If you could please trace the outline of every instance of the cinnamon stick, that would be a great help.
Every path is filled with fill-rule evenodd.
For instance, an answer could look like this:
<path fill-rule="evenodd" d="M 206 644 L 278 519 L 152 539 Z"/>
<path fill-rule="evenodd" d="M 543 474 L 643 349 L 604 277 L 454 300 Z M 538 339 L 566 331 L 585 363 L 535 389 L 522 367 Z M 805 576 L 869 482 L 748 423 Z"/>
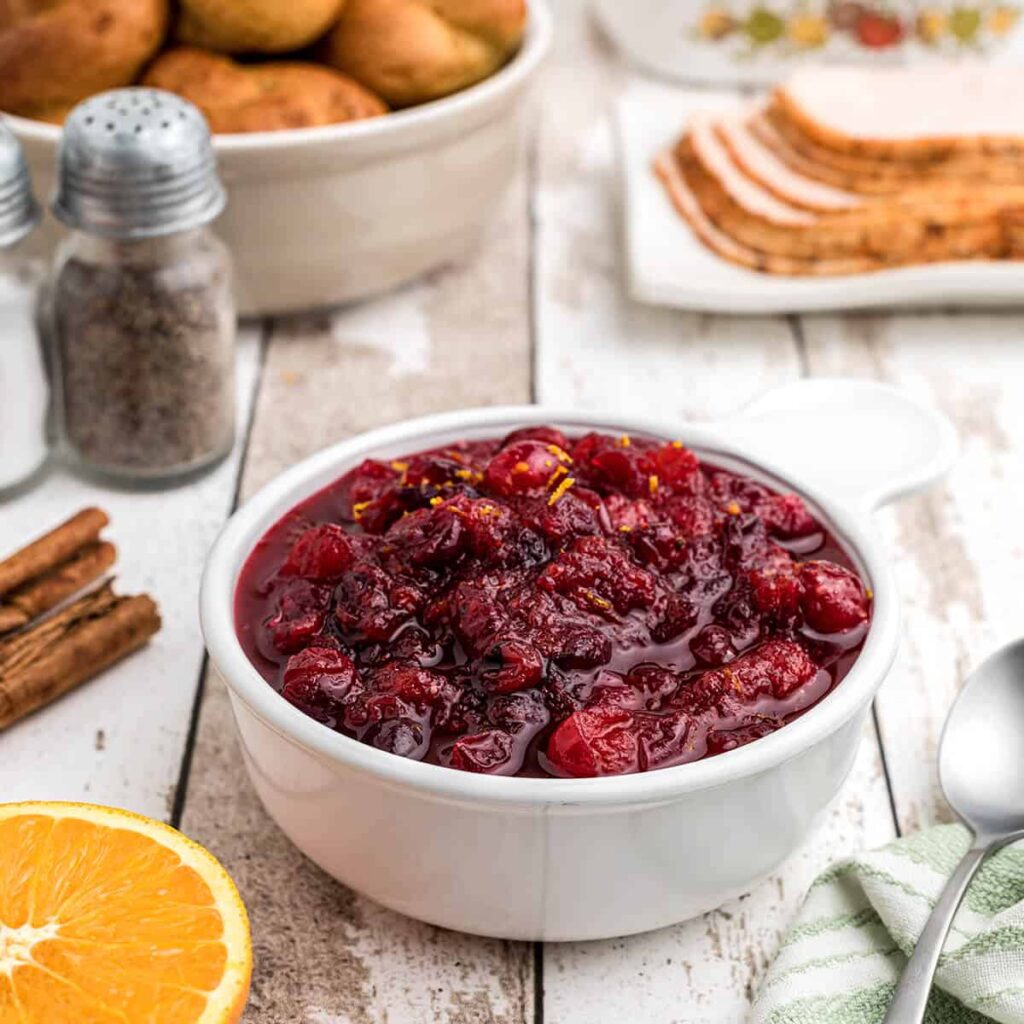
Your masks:
<path fill-rule="evenodd" d="M 108 542 L 96 541 L 86 544 L 69 559 L 50 571 L 17 587 L 0 600 L 0 635 L 25 624 L 56 607 L 99 578 L 116 560 L 116 548 Z"/>
<path fill-rule="evenodd" d="M 143 645 L 159 630 L 161 623 L 157 607 L 147 595 L 124 597 L 113 594 L 111 583 L 80 598 L 50 618 L 0 643 L 0 730 L 83 683 Z"/>
<path fill-rule="evenodd" d="M 18 608 L 4 605 L 0 605 L 0 635 L 1 635 L 19 628 L 28 622 L 29 618 L 23 611 Z"/>
<path fill-rule="evenodd" d="M 97 508 L 86 508 L 56 528 L 0 562 L 0 594 L 4 594 L 54 569 L 77 553 L 83 546 L 97 540 L 101 531 L 108 523 L 109 519 L 105 512 Z"/>

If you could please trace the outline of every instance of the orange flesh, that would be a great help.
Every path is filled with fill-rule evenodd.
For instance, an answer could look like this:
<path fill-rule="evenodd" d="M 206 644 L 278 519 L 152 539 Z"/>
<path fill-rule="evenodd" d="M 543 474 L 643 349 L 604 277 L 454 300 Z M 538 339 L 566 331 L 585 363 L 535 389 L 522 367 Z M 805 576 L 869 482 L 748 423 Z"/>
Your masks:
<path fill-rule="evenodd" d="M 0 805 L 0 1024 L 94 1024 L 148 1022 L 159 1024 L 238 1020 L 248 985 L 249 952 L 244 910 L 230 880 L 210 855 L 168 827 L 125 813 L 126 828 L 73 816 L 72 805 L 53 805 L 63 811 L 4 815 Z M 105 819 L 124 813 L 95 808 Z"/>

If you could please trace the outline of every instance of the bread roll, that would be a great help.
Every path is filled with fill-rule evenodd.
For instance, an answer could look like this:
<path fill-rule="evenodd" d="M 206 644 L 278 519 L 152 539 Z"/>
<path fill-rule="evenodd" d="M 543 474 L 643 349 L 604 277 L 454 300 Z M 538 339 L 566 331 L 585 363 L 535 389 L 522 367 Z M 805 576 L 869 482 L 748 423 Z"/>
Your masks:
<path fill-rule="evenodd" d="M 522 39 L 526 17 L 525 0 L 347 0 L 338 23 L 323 42 L 323 57 L 325 62 L 358 80 L 394 106 L 406 106 L 439 98 L 471 85 L 491 75 L 514 54 Z"/>
<path fill-rule="evenodd" d="M 97 92 L 130 84 L 163 42 L 167 29 L 169 0 L 0 0 L 0 110 L 58 122 L 75 103 Z"/>
<path fill-rule="evenodd" d="M 173 92 L 193 102 L 205 115 L 214 133 L 230 133 L 305 128 L 371 117 L 386 113 L 388 108 L 380 99 L 351 79 L 331 69 L 310 63 L 277 61 L 256 65 L 242 65 L 227 57 L 196 48 L 180 47 L 163 54 L 153 64 L 145 76 L 143 84 Z"/>
<path fill-rule="evenodd" d="M 279 53 L 307 46 L 325 33 L 338 17 L 345 0 L 181 0 L 179 21 L 176 30 L 177 39 L 185 43 L 227 53 L 259 52 L 264 53 Z"/>

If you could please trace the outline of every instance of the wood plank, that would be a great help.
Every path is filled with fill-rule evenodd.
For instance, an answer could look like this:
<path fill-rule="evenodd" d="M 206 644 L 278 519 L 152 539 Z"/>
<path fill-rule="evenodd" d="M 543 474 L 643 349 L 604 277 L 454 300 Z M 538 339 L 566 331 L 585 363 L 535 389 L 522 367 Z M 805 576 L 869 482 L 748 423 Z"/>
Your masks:
<path fill-rule="evenodd" d="M 261 808 L 244 771 L 223 683 L 210 677 L 204 695 L 182 827 L 218 854 L 236 878 L 250 911 L 256 945 L 256 971 L 247 1022 L 324 1024 L 435 1021 L 456 1024 L 521 1024 L 533 1015 L 532 956 L 530 946 L 483 940 L 428 927 L 382 909 L 330 880 L 291 846 Z M 524 174 L 482 253 L 466 267 L 444 271 L 391 296 L 328 316 L 300 318 L 277 325 L 270 345 L 242 489 L 243 497 L 304 455 L 349 434 L 405 417 L 461 406 L 530 401 L 526 194 Z"/>
<path fill-rule="evenodd" d="M 34 798 L 80 800 L 118 805 L 165 820 L 170 815 L 203 660 L 203 648 L 196 619 L 196 594 L 205 555 L 232 504 L 245 434 L 241 430 L 233 454 L 210 474 L 191 484 L 167 491 L 135 493 L 101 487 L 57 468 L 37 487 L 0 505 L 0 556 L 84 506 L 99 505 L 108 511 L 113 522 L 107 533 L 117 543 L 119 588 L 124 592 L 148 591 L 160 605 L 164 627 L 148 648 L 0 735 L 0 801 Z M 249 326 L 240 335 L 237 380 L 240 425 L 247 423 L 258 372 L 261 331 Z"/>
<path fill-rule="evenodd" d="M 962 446 L 961 457 L 945 483 L 923 496 L 887 509 L 877 517 L 891 551 L 904 606 L 903 642 L 894 670 L 881 690 L 877 703 L 882 738 L 901 830 L 912 831 L 950 816 L 938 790 L 935 762 L 937 743 L 945 715 L 964 677 L 989 651 L 1021 635 L 1019 590 L 1024 574 L 1024 556 L 1019 523 L 1024 501 L 1024 476 L 1020 471 L 1020 452 L 1024 446 L 1024 316 L 1006 313 L 959 315 L 935 313 L 916 315 L 807 318 L 804 325 L 809 363 L 816 373 L 877 377 L 897 383 L 943 409 L 958 427 Z"/>
<path fill-rule="evenodd" d="M 619 204 L 613 134 L 608 116 L 611 102 L 629 76 L 588 21 L 584 0 L 561 0 L 555 54 L 547 73 L 538 149 L 536 194 L 535 287 L 538 342 L 535 389 L 538 403 L 620 411 L 632 409 L 691 419 L 722 415 L 740 407 L 772 385 L 800 374 L 799 357 L 789 325 L 783 318 L 730 318 L 676 312 L 637 304 L 623 298 Z"/>
<path fill-rule="evenodd" d="M 598 409 L 643 411 L 687 419 L 728 415 L 771 386 L 798 377 L 803 371 L 801 354 L 788 321 L 779 318 L 731 319 L 640 307 L 623 298 L 618 255 L 621 251 L 613 140 L 606 112 L 629 72 L 621 68 L 586 20 L 584 3 L 562 0 L 559 48 L 549 74 L 539 145 L 536 200 L 537 394 L 541 402 Z M 546 946 L 543 955 L 544 1019 L 551 1024 L 592 1024 L 596 1021 L 641 1020 L 646 1024 L 735 1022 L 745 1017 L 751 994 L 811 879 L 832 860 L 855 848 L 884 842 L 893 835 L 892 816 L 874 728 L 869 726 L 853 773 L 822 830 L 771 879 L 748 895 L 701 919 L 644 936 L 606 942 Z"/>

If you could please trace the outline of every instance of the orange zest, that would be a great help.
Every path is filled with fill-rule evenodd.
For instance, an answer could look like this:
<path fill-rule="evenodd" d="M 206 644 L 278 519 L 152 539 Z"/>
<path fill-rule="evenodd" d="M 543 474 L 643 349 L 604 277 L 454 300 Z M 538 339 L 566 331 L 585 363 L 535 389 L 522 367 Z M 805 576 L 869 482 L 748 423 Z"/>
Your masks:
<path fill-rule="evenodd" d="M 555 489 L 550 495 L 548 499 L 548 506 L 554 506 L 575 483 L 575 479 L 571 476 L 567 476 L 558 483 Z"/>
<path fill-rule="evenodd" d="M 208 851 L 165 824 L 126 811 L 85 804 L 35 802 L 0 804 L 0 1024 L 228 1024 L 240 1020 L 249 988 L 252 958 L 248 921 L 242 900 L 226 871 Z"/>

